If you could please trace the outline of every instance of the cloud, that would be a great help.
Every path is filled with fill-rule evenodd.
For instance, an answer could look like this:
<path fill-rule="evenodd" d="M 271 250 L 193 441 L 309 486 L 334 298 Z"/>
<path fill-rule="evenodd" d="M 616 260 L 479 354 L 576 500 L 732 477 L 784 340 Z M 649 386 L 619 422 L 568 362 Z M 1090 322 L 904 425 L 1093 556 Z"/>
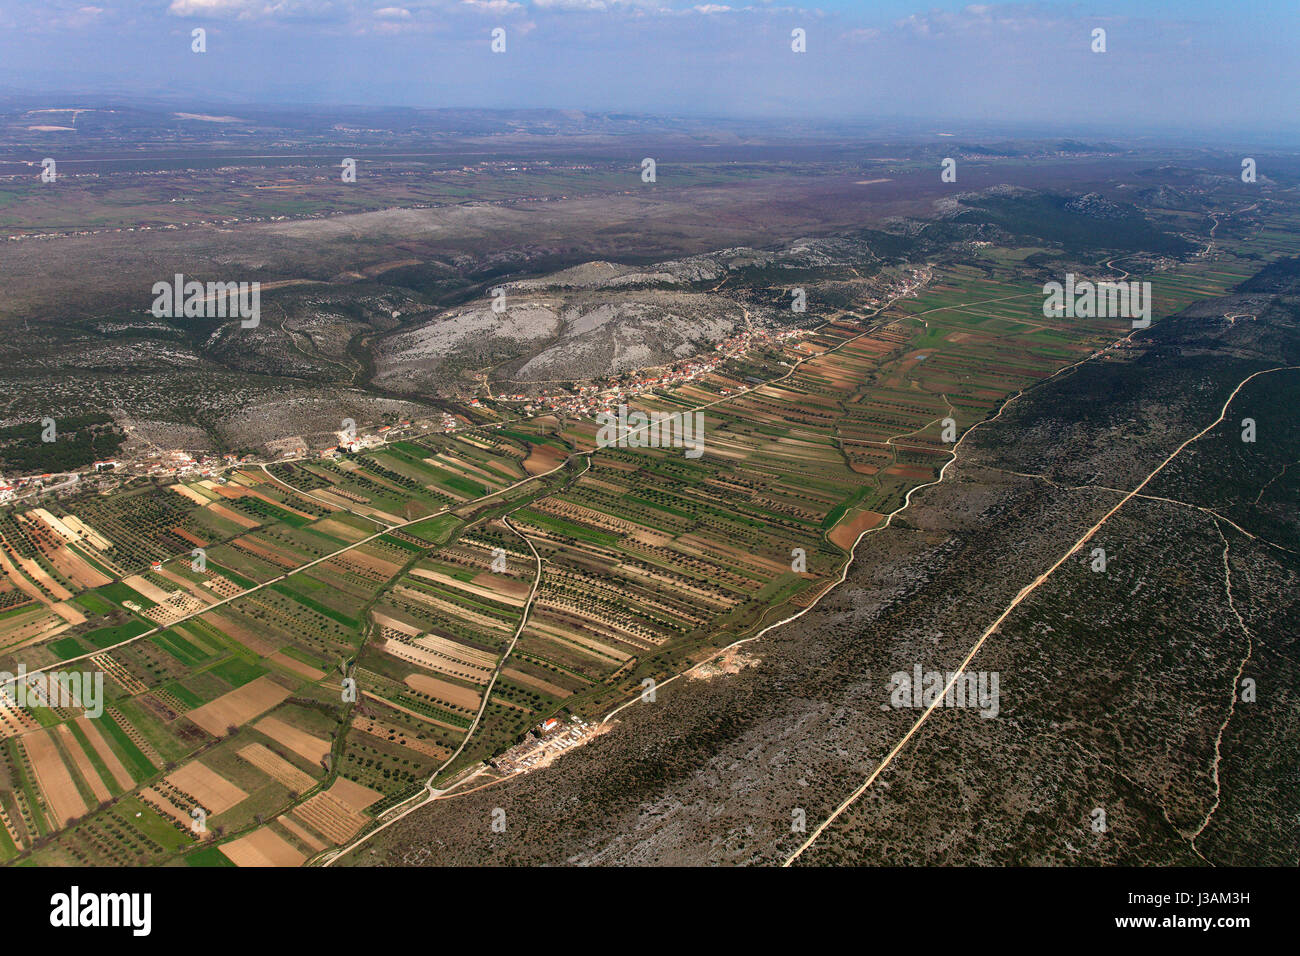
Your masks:
<path fill-rule="evenodd" d="M 72 27 L 78 27 L 85 26 L 98 21 L 105 11 L 103 7 L 86 5 L 79 7 L 62 17 L 60 21 L 61 25 Z"/>
<path fill-rule="evenodd" d="M 542 10 L 593 11 L 604 11 L 610 9 L 610 5 L 603 0 L 534 0 L 534 6 Z"/>
<path fill-rule="evenodd" d="M 973 4 L 956 11 L 935 10 L 927 13 L 913 14 L 894 23 L 897 29 L 922 37 L 935 37 L 945 35 L 987 34 L 994 31 L 1021 33 L 1059 28 L 1065 24 L 1077 22 L 1077 18 L 1063 18 L 1040 4 Z"/>
<path fill-rule="evenodd" d="M 222 20 L 292 19 L 324 19 L 340 13 L 340 5 L 328 0 L 172 0 L 167 11 L 172 16 L 191 18 L 208 18 Z"/>
<path fill-rule="evenodd" d="M 74 30 L 97 25 L 114 18 L 116 12 L 101 6 L 64 0 L 45 0 L 39 17 L 28 16 L 28 11 L 17 4 L 11 4 L 12 9 L 7 9 L 4 0 L 0 0 L 0 33 L 9 34 L 25 31 L 42 34 L 64 30 Z M 0 57 L 0 66 L 4 58 Z"/>
<path fill-rule="evenodd" d="M 849 31 L 844 34 L 844 38 L 852 42 L 862 42 L 876 39 L 882 35 L 882 30 L 875 28 L 861 28 Z"/>
<path fill-rule="evenodd" d="M 474 12 L 493 14 L 513 13 L 524 10 L 522 5 L 512 0 L 461 0 L 461 6 Z"/>
<path fill-rule="evenodd" d="M 654 0 L 532 0 L 532 5 L 539 10 L 546 10 L 576 12 L 615 12 L 619 11 L 667 13 L 674 12 Z"/>

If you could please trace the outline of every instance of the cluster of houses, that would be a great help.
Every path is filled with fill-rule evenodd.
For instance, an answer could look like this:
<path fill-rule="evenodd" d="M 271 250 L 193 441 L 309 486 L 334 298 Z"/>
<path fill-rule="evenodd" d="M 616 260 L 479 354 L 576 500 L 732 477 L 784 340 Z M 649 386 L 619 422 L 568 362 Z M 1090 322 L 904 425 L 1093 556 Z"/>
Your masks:
<path fill-rule="evenodd" d="M 56 479 L 61 483 L 74 484 L 80 477 L 76 474 L 46 474 L 34 476 L 22 476 L 7 480 L 0 478 L 0 503 L 6 503 L 30 492 L 37 491 L 46 487 L 52 480 Z"/>
<path fill-rule="evenodd" d="M 196 457 L 182 450 L 172 450 L 149 454 L 134 462 L 116 458 L 95 461 L 84 469 L 86 474 L 100 475 L 116 473 L 133 476 L 170 477 L 187 479 L 212 478 L 221 481 L 220 472 L 227 468 L 240 466 L 247 461 L 246 457 L 232 454 Z M 69 488 L 81 480 L 81 471 L 18 477 L 8 480 L 0 479 L 0 504 L 11 502 L 26 495 Z"/>
<path fill-rule="evenodd" d="M 573 392 L 543 393 L 534 398 L 522 393 L 496 396 L 503 402 L 523 403 L 523 412 L 558 411 L 583 416 L 606 412 L 640 394 L 689 382 L 715 371 L 727 360 L 755 348 L 783 344 L 789 340 L 810 334 L 806 329 L 746 330 L 718 342 L 712 354 L 698 356 L 665 368 L 644 371 L 625 383 L 612 378 L 601 385 L 582 385 Z M 470 402 L 471 407 L 483 407 L 478 398 Z"/>
<path fill-rule="evenodd" d="M 601 728 L 574 716 L 568 723 L 553 717 L 540 722 L 524 740 L 496 758 L 489 761 L 489 765 L 503 773 L 509 774 L 525 772 L 544 766 L 566 751 L 587 742 L 599 733 Z"/>
<path fill-rule="evenodd" d="M 246 457 L 230 454 L 226 454 L 219 457 L 206 455 L 195 457 L 182 450 L 171 450 L 148 457 L 135 467 L 150 477 L 204 478 L 215 478 L 222 469 L 240 465 L 246 461 Z"/>
<path fill-rule="evenodd" d="M 643 393 L 688 382 L 714 371 L 728 359 L 757 347 L 772 346 L 809 333 L 804 328 L 766 331 L 748 330 L 718 341 L 712 354 L 698 356 L 665 368 L 643 371 L 625 382 L 612 377 L 601 384 L 580 385 L 573 392 L 545 393 L 532 398 L 522 393 L 497 396 L 500 402 L 524 403 L 523 412 L 560 411 L 584 417 L 607 411 Z M 221 456 L 191 455 L 181 449 L 146 454 L 135 460 L 107 459 L 93 462 L 88 469 L 92 473 L 116 472 L 153 477 L 185 479 L 211 478 L 219 481 L 222 470 L 247 464 L 250 457 L 227 453 Z M 319 456 L 333 458 L 342 452 L 353 453 L 382 445 L 413 426 L 413 422 L 406 418 L 393 425 L 384 425 L 367 434 L 339 431 L 337 444 L 321 450 Z M 28 476 L 6 481 L 0 476 L 0 503 L 6 503 L 28 493 L 50 487 L 53 479 L 71 486 L 81 475 L 72 474 Z M 443 433 L 454 431 L 464 422 L 446 411 L 439 420 Z M 306 446 L 282 450 L 281 458 L 298 458 L 308 454 Z M 420 434 L 433 429 L 434 420 L 416 423 Z M 476 397 L 468 402 L 470 408 L 485 408 L 483 402 Z"/>
<path fill-rule="evenodd" d="M 362 450 L 382 445 L 410 427 L 413 421 L 405 418 L 395 425 L 382 425 L 373 432 L 363 435 L 356 434 L 355 431 L 346 431 L 342 430 L 335 432 L 339 439 L 338 444 L 321 450 L 318 456 L 332 458 L 337 456 L 340 452 L 355 453 Z M 293 457 L 292 453 L 286 453 L 286 457 Z M 299 451 L 305 454 L 305 449 Z"/>

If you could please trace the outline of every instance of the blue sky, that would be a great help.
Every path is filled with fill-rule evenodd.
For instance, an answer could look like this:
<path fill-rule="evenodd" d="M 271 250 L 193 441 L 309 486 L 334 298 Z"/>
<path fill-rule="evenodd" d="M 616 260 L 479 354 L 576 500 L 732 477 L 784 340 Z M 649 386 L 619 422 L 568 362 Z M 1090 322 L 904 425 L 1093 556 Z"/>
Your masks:
<path fill-rule="evenodd" d="M 805 5 L 763 0 L 49 0 L 40 3 L 0 0 L 0 86 L 12 90 L 166 96 L 212 103 L 285 102 L 452 107 L 529 107 L 790 119 L 867 121 L 896 118 L 977 125 L 1048 124 L 1136 135 L 1182 131 L 1265 138 L 1300 130 L 1300 2 L 1138 2 L 969 4 L 894 0 L 829 0 Z M 190 53 L 190 31 L 206 28 L 208 53 Z M 790 33 L 797 27 L 807 32 L 807 53 L 792 53 Z M 506 30 L 506 53 L 490 52 L 490 31 Z M 1094 28 L 1107 30 L 1107 53 L 1090 51 Z"/>

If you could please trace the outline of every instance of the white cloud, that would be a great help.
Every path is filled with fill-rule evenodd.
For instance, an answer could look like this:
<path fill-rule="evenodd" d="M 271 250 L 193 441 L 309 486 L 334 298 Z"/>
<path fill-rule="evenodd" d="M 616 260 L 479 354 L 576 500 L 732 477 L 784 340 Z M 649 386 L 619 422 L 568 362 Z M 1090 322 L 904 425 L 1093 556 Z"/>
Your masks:
<path fill-rule="evenodd" d="M 947 34 L 987 33 L 992 31 L 1011 32 L 1039 31 L 1058 28 L 1075 21 L 1051 11 L 1041 4 L 971 4 L 957 11 L 934 11 L 922 14 L 914 14 L 895 22 L 894 27 L 919 36 L 937 36 Z"/>
<path fill-rule="evenodd" d="M 626 11 L 641 13 L 647 12 L 658 13 L 673 13 L 672 9 L 665 6 L 657 0 L 532 0 L 532 4 L 536 9 L 585 12 L 603 12 Z"/>
<path fill-rule="evenodd" d="M 100 6 L 90 5 L 74 5 L 66 3 L 52 3 L 41 11 L 41 17 L 33 24 L 29 19 L 25 25 L 35 26 L 38 30 L 47 29 L 76 29 L 90 26 L 100 23 L 107 13 L 111 19 L 113 13 Z M 7 31 L 18 29 L 19 23 L 10 18 L 10 11 L 2 9 L 4 4 L 0 1 L 0 30 Z M 12 14 L 18 14 L 19 10 L 14 10 Z"/>
<path fill-rule="evenodd" d="M 882 30 L 875 28 L 860 28 L 849 31 L 843 35 L 846 39 L 852 42 L 862 42 L 876 39 L 882 35 Z"/>
<path fill-rule="evenodd" d="M 534 0 L 534 6 L 543 9 L 591 11 L 604 11 L 610 9 L 610 5 L 603 0 Z"/>
<path fill-rule="evenodd" d="M 306 17 L 320 18 L 336 12 L 339 6 L 330 0 L 172 0 L 168 8 L 168 13 L 174 16 L 193 18 L 199 17 L 246 20 L 261 19 L 294 19 Z"/>
<path fill-rule="evenodd" d="M 461 0 L 461 6 L 470 9 L 475 12 L 495 14 L 510 13 L 520 11 L 524 9 L 522 5 L 511 0 Z"/>

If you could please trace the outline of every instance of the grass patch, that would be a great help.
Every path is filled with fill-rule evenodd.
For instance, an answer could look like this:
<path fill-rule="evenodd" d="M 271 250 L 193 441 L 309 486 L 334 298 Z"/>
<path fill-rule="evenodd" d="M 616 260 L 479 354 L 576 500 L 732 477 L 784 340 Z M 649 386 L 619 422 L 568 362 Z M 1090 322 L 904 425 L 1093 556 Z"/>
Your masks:
<path fill-rule="evenodd" d="M 97 649 L 109 647 L 144 633 L 152 628 L 140 620 L 132 620 L 123 625 L 98 629 L 82 635 L 82 639 L 88 641 Z"/>
<path fill-rule="evenodd" d="M 192 867 L 234 867 L 235 865 L 218 847 L 208 846 L 187 854 L 182 857 L 186 865 Z"/>
<path fill-rule="evenodd" d="M 76 638 L 69 637 L 55 641 L 48 645 L 49 649 L 62 660 L 66 660 L 70 658 L 80 656 L 88 651 Z"/>
<path fill-rule="evenodd" d="M 235 687 L 241 686 L 267 673 L 265 669 L 256 664 L 234 657 L 213 666 L 209 671 Z"/>
<path fill-rule="evenodd" d="M 132 777 L 137 782 L 155 775 L 156 769 L 113 718 L 106 713 L 99 725 L 106 734 L 112 743 L 116 744 L 119 754 Z"/>

